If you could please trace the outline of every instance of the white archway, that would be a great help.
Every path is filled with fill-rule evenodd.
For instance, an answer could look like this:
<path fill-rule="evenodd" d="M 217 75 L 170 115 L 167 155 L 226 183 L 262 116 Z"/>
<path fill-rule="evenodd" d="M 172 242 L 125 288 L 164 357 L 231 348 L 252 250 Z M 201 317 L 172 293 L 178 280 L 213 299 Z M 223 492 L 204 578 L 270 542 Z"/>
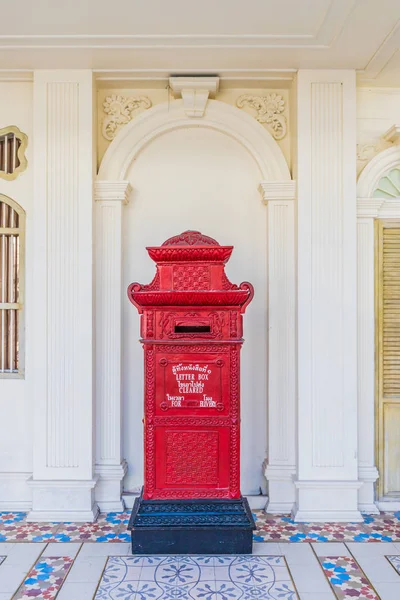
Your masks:
<path fill-rule="evenodd" d="M 203 118 L 190 118 L 185 113 L 183 100 L 176 100 L 169 103 L 161 104 L 142 113 L 122 129 L 110 145 L 102 161 L 95 186 L 96 214 L 96 396 L 97 411 L 96 438 L 96 471 L 100 477 L 96 500 L 112 511 L 111 496 L 117 502 L 118 490 L 127 467 L 120 455 L 121 441 L 121 233 L 122 205 L 128 201 L 131 189 L 128 174 L 135 160 L 146 146 L 165 133 L 184 128 L 204 128 L 216 130 L 232 138 L 245 148 L 257 165 L 260 173 L 259 188 L 268 211 L 268 249 L 268 305 L 266 309 L 269 321 L 268 350 L 269 359 L 268 370 L 269 419 L 267 480 L 269 479 L 270 510 L 277 512 L 290 512 L 294 501 L 294 488 L 291 474 L 295 472 L 295 307 L 294 204 L 295 186 L 280 147 L 266 129 L 248 114 L 237 108 L 216 100 L 209 100 Z"/>
<path fill-rule="evenodd" d="M 358 412 L 359 446 L 359 479 L 365 483 L 360 490 L 360 509 L 369 512 L 378 512 L 375 502 L 375 492 L 374 485 L 379 475 L 376 465 L 375 454 L 375 308 L 374 304 L 375 286 L 375 245 L 374 220 L 381 218 L 393 218 L 400 219 L 400 198 L 375 197 L 374 194 L 382 177 L 400 164 L 400 146 L 394 146 L 382 151 L 369 162 L 360 175 L 357 185 L 357 233 L 358 277 L 357 281 L 358 307 Z M 399 505 L 385 510 L 400 509 Z"/>
<path fill-rule="evenodd" d="M 98 180 L 124 180 L 131 164 L 144 147 L 157 137 L 169 131 L 186 127 L 198 127 L 215 129 L 233 138 L 247 149 L 259 166 L 262 181 L 291 182 L 291 177 L 287 164 L 280 148 L 269 132 L 253 118 L 245 112 L 227 104 L 216 100 L 209 100 L 204 117 L 200 119 L 187 117 L 184 110 L 183 100 L 175 100 L 171 104 L 165 103 L 156 106 L 142 113 L 122 129 L 110 145 L 105 154 L 100 167 L 98 176 Z"/>

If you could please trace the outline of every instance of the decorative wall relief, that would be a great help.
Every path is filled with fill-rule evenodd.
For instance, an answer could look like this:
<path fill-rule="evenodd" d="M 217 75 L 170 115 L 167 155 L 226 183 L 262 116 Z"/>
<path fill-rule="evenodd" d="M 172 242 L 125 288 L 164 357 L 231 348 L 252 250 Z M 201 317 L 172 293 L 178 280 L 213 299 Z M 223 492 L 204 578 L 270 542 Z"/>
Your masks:
<path fill-rule="evenodd" d="M 357 144 L 357 175 L 359 175 L 369 161 L 382 151 L 392 146 L 394 142 L 386 141 L 381 136 L 365 144 Z"/>
<path fill-rule="evenodd" d="M 236 103 L 239 108 L 248 107 L 255 110 L 257 114 L 255 118 L 260 123 L 267 126 L 270 132 L 276 140 L 280 140 L 284 138 L 287 132 L 287 120 L 283 113 L 286 107 L 284 98 L 280 95 L 275 93 L 271 93 L 264 96 L 258 96 L 246 94 L 239 97 Z"/>
<path fill-rule="evenodd" d="M 141 96 L 133 97 L 113 94 L 113 95 L 106 97 L 103 103 L 103 111 L 107 116 L 103 118 L 102 129 L 103 138 L 112 141 L 122 126 L 127 124 L 141 108 L 145 110 L 152 106 L 151 100 L 146 96 Z"/>

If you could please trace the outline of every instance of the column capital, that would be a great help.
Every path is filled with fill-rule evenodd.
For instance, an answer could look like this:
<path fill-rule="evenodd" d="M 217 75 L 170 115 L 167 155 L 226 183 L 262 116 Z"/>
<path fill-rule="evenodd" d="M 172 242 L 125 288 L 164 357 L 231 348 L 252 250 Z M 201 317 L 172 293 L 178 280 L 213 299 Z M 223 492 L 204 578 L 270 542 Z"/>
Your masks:
<path fill-rule="evenodd" d="M 357 198 L 357 218 L 361 218 L 400 219 L 400 198 Z"/>
<path fill-rule="evenodd" d="M 296 180 L 289 180 L 287 181 L 261 181 L 259 185 L 259 189 L 262 195 L 264 203 L 275 200 L 294 200 L 296 196 Z"/>
<path fill-rule="evenodd" d="M 384 202 L 383 198 L 357 198 L 357 218 L 377 218 L 381 207 Z"/>
<path fill-rule="evenodd" d="M 119 201 L 123 204 L 127 204 L 132 190 L 132 186 L 128 181 L 122 180 L 111 181 L 109 180 L 97 180 L 94 184 L 94 198 L 96 202 L 103 201 Z"/>

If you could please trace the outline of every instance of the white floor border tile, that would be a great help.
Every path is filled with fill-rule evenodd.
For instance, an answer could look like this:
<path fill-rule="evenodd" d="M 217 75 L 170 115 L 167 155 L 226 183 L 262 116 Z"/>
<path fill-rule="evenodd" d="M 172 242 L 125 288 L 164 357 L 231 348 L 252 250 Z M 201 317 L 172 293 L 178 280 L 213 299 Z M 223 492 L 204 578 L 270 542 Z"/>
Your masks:
<path fill-rule="evenodd" d="M 38 543 L 21 542 L 13 544 L 4 544 L 1 549 L 6 550 L 1 555 L 7 557 L 0 566 L 0 590 L 3 597 L 0 594 L 0 600 L 6 600 L 8 594 L 8 600 L 14 595 L 30 570 L 42 553 L 46 545 L 45 543 Z"/>

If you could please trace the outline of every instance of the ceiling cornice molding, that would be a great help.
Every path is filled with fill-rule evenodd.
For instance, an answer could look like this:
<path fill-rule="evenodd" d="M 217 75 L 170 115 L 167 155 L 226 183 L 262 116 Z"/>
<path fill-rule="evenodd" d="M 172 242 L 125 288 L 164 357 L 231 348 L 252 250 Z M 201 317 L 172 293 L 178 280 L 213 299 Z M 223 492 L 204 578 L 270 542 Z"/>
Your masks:
<path fill-rule="evenodd" d="M 199 34 L 190 33 L 180 34 L 78 34 L 8 34 L 0 35 L 0 50 L 33 49 L 54 49 L 58 48 L 83 49 L 106 49 L 117 48 L 121 49 L 186 48 L 266 48 L 294 48 L 325 49 L 330 48 L 342 32 L 348 18 L 359 0 L 338 0 L 330 2 L 322 18 L 315 31 L 311 33 L 291 34 L 280 33 L 276 34 L 255 34 L 249 33 L 233 34 L 221 33 L 209 34 L 205 33 Z"/>
<path fill-rule="evenodd" d="M 277 69 L 269 68 L 265 69 L 243 68 L 244 67 L 230 68 L 221 68 L 209 67 L 211 68 L 194 69 L 190 69 L 191 76 L 201 76 L 214 74 L 222 81 L 237 81 L 272 82 L 282 82 L 283 86 L 292 81 L 297 72 L 297 68 Z M 159 69 L 155 68 L 143 69 L 144 68 L 132 69 L 93 69 L 96 80 L 102 82 L 144 81 L 148 80 L 157 81 L 168 81 L 171 75 L 185 77 L 188 73 L 189 69 L 160 67 Z"/>
<path fill-rule="evenodd" d="M 372 55 L 366 62 L 365 67 L 359 71 L 358 77 L 359 81 L 368 84 L 374 84 L 378 78 L 388 67 L 399 51 L 400 37 L 400 18 L 391 30 L 387 34 L 381 43 L 376 49 Z"/>
<path fill-rule="evenodd" d="M 33 71 L 27 70 L 0 70 L 0 82 L 33 82 Z"/>
<path fill-rule="evenodd" d="M 190 69 L 191 75 L 201 76 L 215 71 L 221 82 L 237 82 L 241 88 L 246 83 L 253 87 L 265 87 L 265 83 L 270 84 L 276 84 L 272 87 L 287 87 L 294 79 L 297 69 L 244 69 L 239 67 L 228 69 Z M 122 87 L 124 83 L 135 82 L 143 83 L 143 87 L 152 82 L 168 82 L 172 73 L 183 77 L 188 73 L 188 69 L 173 68 L 169 69 L 161 68 L 125 69 L 92 69 L 96 81 L 109 87 L 113 84 L 117 87 Z M 0 69 L 0 82 L 33 82 L 35 70 L 7 69 Z"/>
<path fill-rule="evenodd" d="M 234 81 L 291 81 L 296 70 L 289 67 L 295 66 L 302 69 L 356 69 L 359 86 L 400 86 L 400 23 L 394 0 L 382 0 L 381 4 L 366 12 L 362 0 L 322 0 L 317 10 L 299 10 L 298 3 L 293 0 L 294 13 L 279 8 L 275 19 L 270 19 L 270 8 L 264 6 L 252 11 L 249 6 L 249 19 L 240 19 L 228 10 L 222 20 L 196 22 L 197 33 L 183 33 L 191 30 L 192 19 L 177 11 L 178 18 L 173 29 L 169 21 L 165 27 L 177 33 L 154 33 L 160 27 L 153 24 L 149 15 L 136 23 L 136 34 L 98 34 L 109 29 L 106 12 L 98 23 L 88 19 L 80 21 L 79 28 L 89 33 L 72 33 L 79 30 L 72 21 L 62 25 L 53 18 L 51 11 L 44 16 L 43 25 L 36 19 L 22 19 L 18 29 L 11 23 L 2 28 L 8 35 L 0 35 L 0 56 L 4 65 L 21 69 L 92 69 L 100 81 L 119 81 L 164 80 L 171 76 L 210 74 Z M 127 7 L 129 15 L 121 9 L 113 23 L 113 32 L 125 31 L 131 8 Z M 269 18 L 268 34 L 258 24 Z M 121 69 L 134 71 L 122 77 L 115 75 Z M 263 69 L 279 65 L 281 69 Z M 196 69 L 196 65 L 206 66 L 202 70 Z M 20 76 L 21 81 L 31 78 Z M 347 51 L 354 45 L 354 52 Z"/>

